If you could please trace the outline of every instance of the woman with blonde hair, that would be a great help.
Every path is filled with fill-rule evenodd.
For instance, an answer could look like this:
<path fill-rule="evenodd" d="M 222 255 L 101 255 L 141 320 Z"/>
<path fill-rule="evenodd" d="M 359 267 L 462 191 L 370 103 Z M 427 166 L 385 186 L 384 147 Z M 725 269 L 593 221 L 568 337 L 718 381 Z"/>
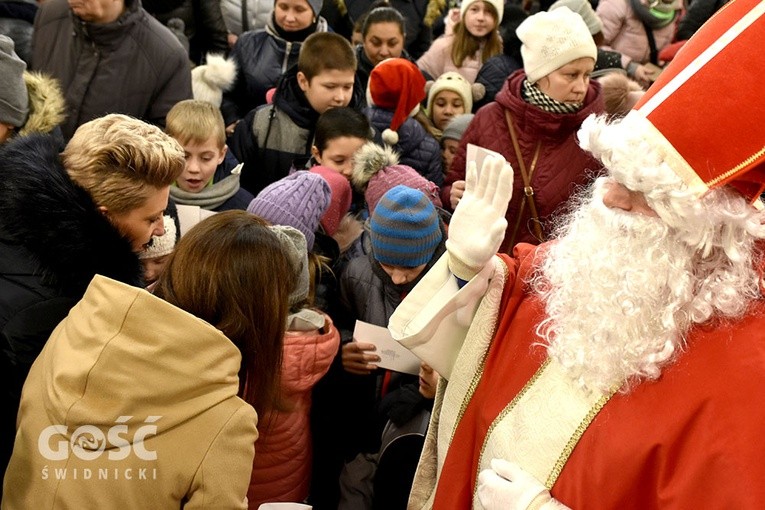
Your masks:
<path fill-rule="evenodd" d="M 181 239 L 152 293 L 99 275 L 93 279 L 83 297 L 54 332 L 30 372 L 24 388 L 14 451 L 4 483 L 8 489 L 3 508 L 152 508 L 161 509 L 200 508 L 245 509 L 259 415 L 275 406 L 285 327 L 293 276 L 281 239 L 263 221 L 243 211 L 225 211 L 202 221 Z"/>
<path fill-rule="evenodd" d="M 138 256 L 153 236 L 164 234 L 162 214 L 168 204 L 169 186 L 180 174 L 184 166 L 184 153 L 179 144 L 157 127 L 124 115 L 109 115 L 86 123 L 79 127 L 62 153 L 58 137 L 51 135 L 19 136 L 2 145 L 0 152 L 0 288 L 0 370 L 10 375 L 11 384 L 6 384 L 1 397 L 5 411 L 0 426 L 0 463 L 4 468 L 10 455 L 15 433 L 15 419 L 22 387 L 28 371 L 54 328 L 82 296 L 94 275 L 99 274 L 130 285 L 142 286 L 143 269 Z"/>
<path fill-rule="evenodd" d="M 479 69 L 486 60 L 502 52 L 502 42 L 497 29 L 503 17 L 504 5 L 501 0 L 464 0 L 460 6 L 459 19 L 451 34 L 447 34 L 435 40 L 426 53 L 417 60 L 418 67 L 431 78 L 436 78 L 449 71 L 457 71 L 471 84 L 475 82 Z"/>

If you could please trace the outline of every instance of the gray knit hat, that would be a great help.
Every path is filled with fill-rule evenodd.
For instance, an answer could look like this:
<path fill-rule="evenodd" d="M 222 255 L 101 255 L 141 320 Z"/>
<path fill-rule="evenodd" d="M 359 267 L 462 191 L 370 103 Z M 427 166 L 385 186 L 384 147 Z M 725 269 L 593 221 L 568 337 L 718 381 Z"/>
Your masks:
<path fill-rule="evenodd" d="M 422 192 L 399 184 L 385 193 L 374 209 L 370 219 L 370 237 L 374 259 L 383 264 L 413 268 L 428 263 L 431 259 L 442 238 L 439 217 L 434 205 Z"/>
<path fill-rule="evenodd" d="M 315 17 L 317 17 L 318 18 L 323 7 L 323 0 L 307 0 L 307 1 L 314 13 Z"/>
<path fill-rule="evenodd" d="M 309 291 L 309 282 L 308 253 L 305 236 L 298 230 L 289 226 L 275 225 L 270 227 L 279 239 L 285 254 L 292 268 L 295 281 L 293 289 L 289 297 L 290 307 L 302 302 L 308 297 Z"/>
<path fill-rule="evenodd" d="M 17 127 L 23 126 L 28 118 L 29 108 L 28 91 L 23 76 L 27 64 L 18 57 L 14 50 L 14 41 L 5 35 L 0 35 L 0 122 Z"/>
<path fill-rule="evenodd" d="M 463 135 L 472 120 L 473 120 L 474 114 L 470 113 L 464 113 L 456 116 L 452 118 L 443 131 L 442 135 L 442 139 L 451 139 L 459 141 Z"/>

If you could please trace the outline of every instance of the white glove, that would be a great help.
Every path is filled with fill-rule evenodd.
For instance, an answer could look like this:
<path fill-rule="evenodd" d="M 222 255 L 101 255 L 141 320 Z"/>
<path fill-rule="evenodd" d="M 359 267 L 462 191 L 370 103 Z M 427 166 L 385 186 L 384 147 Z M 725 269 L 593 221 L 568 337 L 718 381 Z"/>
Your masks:
<path fill-rule="evenodd" d="M 474 162 L 469 163 L 466 174 L 466 185 L 464 195 L 457 206 L 449 224 L 446 246 L 449 255 L 448 264 L 450 271 L 461 280 L 469 280 L 478 273 L 497 251 L 503 240 L 507 226 L 505 215 L 512 194 L 513 184 L 513 168 L 502 158 L 490 156 L 485 158 L 479 176 Z"/>
<path fill-rule="evenodd" d="M 557 509 L 568 508 L 553 499 L 546 487 L 525 471 L 517 464 L 501 459 L 491 459 L 491 469 L 482 470 L 478 478 L 479 485 L 477 491 L 480 502 L 486 510 L 498 510 Z"/>

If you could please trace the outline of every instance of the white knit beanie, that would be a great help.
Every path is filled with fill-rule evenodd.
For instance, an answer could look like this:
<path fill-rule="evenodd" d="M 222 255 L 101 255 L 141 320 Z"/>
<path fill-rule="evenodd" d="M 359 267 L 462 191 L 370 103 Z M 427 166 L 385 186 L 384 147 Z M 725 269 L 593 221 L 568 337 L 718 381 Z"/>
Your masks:
<path fill-rule="evenodd" d="M 471 112 L 473 105 L 473 89 L 471 83 L 466 80 L 463 76 L 456 72 L 451 71 L 442 74 L 433 82 L 428 91 L 427 107 L 425 111 L 428 116 L 432 115 L 433 102 L 438 94 L 445 90 L 451 91 L 457 93 L 461 98 L 465 107 L 466 112 Z"/>
<path fill-rule="evenodd" d="M 231 59 L 226 59 L 223 55 L 207 54 L 206 59 L 206 64 L 197 66 L 191 71 L 192 81 L 192 88 L 193 98 L 199 100 L 206 101 L 219 108 L 222 102 L 222 94 L 233 86 L 237 75 L 237 68 L 235 62 Z"/>
<path fill-rule="evenodd" d="M 143 251 L 138 254 L 139 259 L 145 259 L 158 258 L 169 254 L 173 252 L 179 236 L 176 226 L 175 220 L 170 215 L 165 215 L 163 218 L 164 234 L 161 236 L 153 236 L 151 240 L 151 244 Z"/>
<path fill-rule="evenodd" d="M 597 48 L 587 26 L 580 15 L 573 12 L 564 6 L 551 11 L 543 11 L 529 17 L 518 26 L 516 33 L 522 43 L 521 53 L 527 78 L 532 84 L 563 66 L 579 58 L 588 57 L 597 60 Z"/>
<path fill-rule="evenodd" d="M 460 5 L 460 20 L 464 20 L 465 14 L 470 6 L 477 1 L 482 1 L 493 6 L 497 12 L 497 17 L 496 24 L 498 25 L 502 21 L 504 8 L 504 0 L 463 0 Z"/>

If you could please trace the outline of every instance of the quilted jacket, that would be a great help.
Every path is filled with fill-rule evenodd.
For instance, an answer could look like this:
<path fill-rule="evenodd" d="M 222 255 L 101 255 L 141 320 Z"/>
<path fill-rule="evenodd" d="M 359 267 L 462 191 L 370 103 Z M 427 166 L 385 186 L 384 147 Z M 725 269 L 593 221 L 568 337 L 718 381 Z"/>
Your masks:
<path fill-rule="evenodd" d="M 500 251 L 507 251 L 510 247 L 512 233 L 518 223 L 518 231 L 513 244 L 520 242 L 539 244 L 535 236 L 528 205 L 524 206 L 523 212 L 519 215 L 524 196 L 522 176 L 505 117 L 506 109 L 512 115 L 525 165 L 529 169 L 537 143 L 540 147 L 539 157 L 531 179 L 536 207 L 545 233 L 545 224 L 578 188 L 589 183 L 601 167 L 600 163 L 577 145 L 576 133 L 584 119 L 591 114 L 603 113 L 604 107 L 600 84 L 591 79 L 583 108 L 575 114 L 556 114 L 547 112 L 521 99 L 521 87 L 526 76 L 524 70 L 518 70 L 509 77 L 493 102 L 480 109 L 462 137 L 459 148 L 442 189 L 442 201 L 446 207 L 450 204 L 451 183 L 465 179 L 466 147 L 469 142 L 502 154 L 514 169 L 514 190 L 507 212 L 508 227 Z"/>

